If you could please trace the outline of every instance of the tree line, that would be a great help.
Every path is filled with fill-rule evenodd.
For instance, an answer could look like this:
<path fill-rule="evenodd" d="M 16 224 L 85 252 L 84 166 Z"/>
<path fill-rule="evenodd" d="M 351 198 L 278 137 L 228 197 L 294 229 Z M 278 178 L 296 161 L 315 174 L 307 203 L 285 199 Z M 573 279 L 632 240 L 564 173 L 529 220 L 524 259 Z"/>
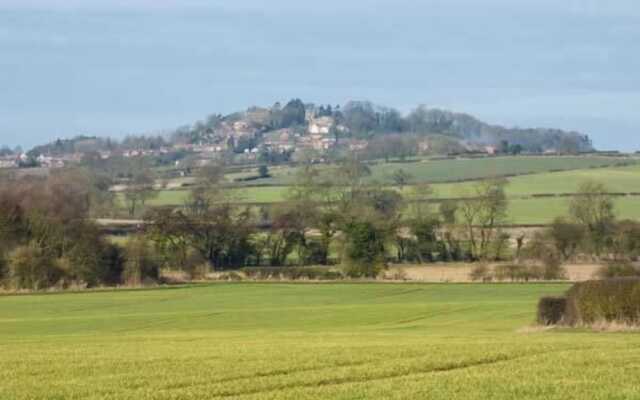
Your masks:
<path fill-rule="evenodd" d="M 354 158 L 344 160 L 328 173 L 313 164 L 305 164 L 299 170 L 285 202 L 266 208 L 240 206 L 223 184 L 224 165 L 212 165 L 201 169 L 187 201 L 180 207 L 152 208 L 144 214 L 144 231 L 127 238 L 125 245 L 118 245 L 107 239 L 93 220 L 98 210 L 110 206 L 114 200 L 104 180 L 88 169 L 68 169 L 55 172 L 45 178 L 26 178 L 4 181 L 0 186 L 0 274 L 7 285 L 19 288 L 41 289 L 52 286 L 138 284 L 148 280 L 157 281 L 163 268 L 181 270 L 193 277 L 211 270 L 233 270 L 245 267 L 320 266 L 339 266 L 347 276 L 375 278 L 390 262 L 404 263 L 513 261 L 517 263 L 555 267 L 576 259 L 632 261 L 640 254 L 640 224 L 635 221 L 616 219 L 614 201 L 603 184 L 591 181 L 583 183 L 569 204 L 566 216 L 557 218 L 549 227 L 531 234 L 515 234 L 507 231 L 509 202 L 505 189 L 509 182 L 500 178 L 475 182 L 459 200 L 435 202 L 430 185 L 388 187 L 367 183 L 371 172 L 367 165 Z"/>

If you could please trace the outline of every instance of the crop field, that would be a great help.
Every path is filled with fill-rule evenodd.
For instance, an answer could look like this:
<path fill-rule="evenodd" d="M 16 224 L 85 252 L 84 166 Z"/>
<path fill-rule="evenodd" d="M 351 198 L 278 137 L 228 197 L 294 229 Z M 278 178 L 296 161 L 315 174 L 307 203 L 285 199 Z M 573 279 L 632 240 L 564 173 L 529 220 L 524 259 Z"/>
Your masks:
<path fill-rule="evenodd" d="M 640 397 L 640 344 L 637 333 L 600 333 L 578 330 L 539 330 L 528 328 L 534 319 L 535 305 L 540 295 L 559 294 L 569 286 L 560 284 L 250 284 L 242 283 L 125 291 L 5 296 L 0 298 L 0 399 L 448 399 L 632 399 Z"/>

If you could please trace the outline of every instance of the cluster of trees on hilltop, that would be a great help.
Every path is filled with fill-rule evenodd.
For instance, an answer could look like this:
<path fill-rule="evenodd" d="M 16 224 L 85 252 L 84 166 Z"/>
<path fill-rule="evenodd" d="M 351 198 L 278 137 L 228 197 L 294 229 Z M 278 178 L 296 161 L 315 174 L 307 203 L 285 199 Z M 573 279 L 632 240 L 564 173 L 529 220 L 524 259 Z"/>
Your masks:
<path fill-rule="evenodd" d="M 549 149 L 554 149 L 560 152 L 574 153 L 593 150 L 592 144 L 588 136 L 573 132 L 567 132 L 562 130 L 537 128 L 533 129 L 507 128 L 500 126 L 487 124 L 467 114 L 453 112 L 419 106 L 404 116 L 395 109 L 383 107 L 378 107 L 368 102 L 350 102 L 343 108 L 344 122 L 354 135 L 364 137 L 370 137 L 378 134 L 401 133 L 409 133 L 421 136 L 430 135 L 441 135 L 475 144 L 500 145 L 506 142 L 512 145 L 519 145 L 524 151 L 539 152 Z"/>
<path fill-rule="evenodd" d="M 272 107 L 261 110 L 264 116 L 256 120 L 249 117 L 256 108 L 224 116 L 215 114 L 190 126 L 180 127 L 172 136 L 174 141 L 194 143 L 215 141 L 217 130 L 223 122 L 233 122 L 244 120 L 255 128 L 257 132 L 265 132 L 282 128 L 299 127 L 306 127 L 305 115 L 309 112 L 316 117 L 326 116 L 335 118 L 336 123 L 347 128 L 346 135 L 369 140 L 375 137 L 384 137 L 389 134 L 399 134 L 419 136 L 438 135 L 451 138 L 451 140 L 479 145 L 500 145 L 505 142 L 519 146 L 525 151 L 536 152 L 552 149 L 562 152 L 575 153 L 593 150 L 592 144 L 588 136 L 573 132 L 541 128 L 531 129 L 509 128 L 485 123 L 469 115 L 420 106 L 405 115 L 395 109 L 376 105 L 366 101 L 352 101 L 343 106 L 318 106 L 303 103 L 300 99 L 293 99 L 284 106 L 277 103 Z"/>

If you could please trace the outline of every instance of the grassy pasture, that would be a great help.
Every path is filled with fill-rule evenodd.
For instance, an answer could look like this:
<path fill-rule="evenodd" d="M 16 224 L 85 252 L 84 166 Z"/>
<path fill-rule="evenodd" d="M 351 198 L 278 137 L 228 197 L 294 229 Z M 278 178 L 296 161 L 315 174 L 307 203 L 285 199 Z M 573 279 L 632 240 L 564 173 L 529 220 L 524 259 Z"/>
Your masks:
<path fill-rule="evenodd" d="M 507 194 L 511 198 L 510 217 L 512 223 L 521 224 L 547 223 L 557 216 L 566 214 L 568 198 L 525 198 L 535 194 L 558 194 L 575 193 L 580 183 L 589 179 L 597 180 L 605 183 L 612 192 L 640 193 L 640 165 L 629 166 L 579 169 L 556 172 L 544 172 L 508 178 Z M 396 168 L 411 165 L 420 167 L 425 174 L 431 164 L 449 165 L 455 176 L 455 165 L 469 164 L 464 168 L 487 172 L 491 162 L 501 167 L 494 169 L 504 171 L 515 164 L 520 163 L 538 168 L 554 169 L 584 166 L 596 166 L 600 163 L 613 163 L 615 159 L 604 157 L 501 157 L 488 159 L 466 160 L 422 161 L 405 164 L 383 164 L 374 166 L 374 176 L 383 172 L 375 172 L 376 168 Z M 284 200 L 289 190 L 289 186 L 261 186 L 259 187 L 240 187 L 229 190 L 236 203 L 276 203 Z M 434 183 L 432 187 L 436 198 L 454 198 L 467 196 L 474 182 L 461 182 L 459 183 Z M 161 190 L 156 198 L 149 201 L 148 205 L 157 206 L 183 205 L 190 192 L 186 190 Z M 640 197 L 616 198 L 616 203 L 620 218 L 629 218 L 640 219 Z M 294 169 L 287 167 L 275 168 L 274 176 L 293 173 Z M 407 185 L 404 189 L 406 195 L 411 196 L 412 187 Z M 122 194 L 118 194 L 118 202 L 124 207 Z"/>
<path fill-rule="evenodd" d="M 434 160 L 426 158 L 400 163 L 378 163 L 370 166 L 372 174 L 367 180 L 387 185 L 393 183 L 392 175 L 397 169 L 402 169 L 411 174 L 416 182 L 442 183 L 442 182 L 470 180 L 498 176 L 540 173 L 557 170 L 570 170 L 609 166 L 625 161 L 633 161 L 633 159 L 623 159 L 614 157 L 596 156 L 507 156 L 487 158 Z M 293 183 L 298 172 L 298 167 L 283 166 L 270 168 L 271 178 L 261 180 L 254 182 L 268 185 L 285 186 Z M 331 174 L 336 166 L 319 166 L 326 174 Z M 247 173 L 240 173 L 236 175 L 232 174 L 227 178 L 231 180 L 237 177 L 244 177 Z"/>
<path fill-rule="evenodd" d="M 583 169 L 567 171 L 539 173 L 508 178 L 507 194 L 512 197 L 536 194 L 551 194 L 574 193 L 581 182 L 591 179 L 606 183 L 611 191 L 627 193 L 631 192 L 640 193 L 640 166 L 636 166 L 601 168 L 597 169 Z M 289 186 L 266 186 L 262 187 L 245 187 L 231 190 L 239 201 L 265 203 L 284 201 Z M 462 197 L 472 186 L 474 182 L 461 182 L 459 183 L 437 183 L 432 185 L 435 198 L 447 198 Z M 162 190 L 156 199 L 151 200 L 150 204 L 157 205 L 174 205 L 183 204 L 187 197 L 189 192 L 185 190 Z M 410 194 L 412 189 L 410 185 L 405 188 L 405 193 Z"/>
<path fill-rule="evenodd" d="M 523 331 L 533 320 L 538 296 L 562 293 L 568 285 L 374 284 L 216 284 L 168 289 L 0 297 L 0 398 L 5 399 L 404 399 L 631 399 L 640 397 L 640 346 L 636 334 L 575 331 Z"/>
<path fill-rule="evenodd" d="M 620 167 L 611 167 L 592 169 L 583 169 L 567 171 L 541 173 L 508 178 L 509 184 L 506 189 L 508 196 L 525 196 L 535 194 L 550 194 L 575 193 L 582 182 L 590 179 L 605 183 L 610 191 L 627 193 L 631 192 L 640 193 L 640 165 Z M 463 182 L 459 183 L 432 184 L 436 196 L 442 198 L 458 197 L 472 186 L 474 182 Z"/>
<path fill-rule="evenodd" d="M 370 180 L 385 183 L 392 183 L 392 175 L 395 170 L 402 168 L 413 176 L 416 182 L 427 182 L 432 183 L 478 179 L 497 176 L 541 173 L 556 170 L 571 170 L 612 165 L 623 160 L 607 157 L 585 157 L 555 156 L 521 157 L 504 157 L 431 161 L 426 161 L 402 164 L 390 164 L 386 163 L 373 166 Z"/>

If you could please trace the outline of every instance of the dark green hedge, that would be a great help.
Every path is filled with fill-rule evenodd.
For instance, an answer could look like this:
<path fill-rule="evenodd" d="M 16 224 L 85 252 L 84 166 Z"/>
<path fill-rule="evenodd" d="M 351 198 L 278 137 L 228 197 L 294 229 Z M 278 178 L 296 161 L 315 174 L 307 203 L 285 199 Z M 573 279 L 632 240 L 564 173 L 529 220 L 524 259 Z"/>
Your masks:
<path fill-rule="evenodd" d="M 538 303 L 537 322 L 542 325 L 555 325 L 562 322 L 565 312 L 567 303 L 567 299 L 564 297 L 542 297 Z"/>

